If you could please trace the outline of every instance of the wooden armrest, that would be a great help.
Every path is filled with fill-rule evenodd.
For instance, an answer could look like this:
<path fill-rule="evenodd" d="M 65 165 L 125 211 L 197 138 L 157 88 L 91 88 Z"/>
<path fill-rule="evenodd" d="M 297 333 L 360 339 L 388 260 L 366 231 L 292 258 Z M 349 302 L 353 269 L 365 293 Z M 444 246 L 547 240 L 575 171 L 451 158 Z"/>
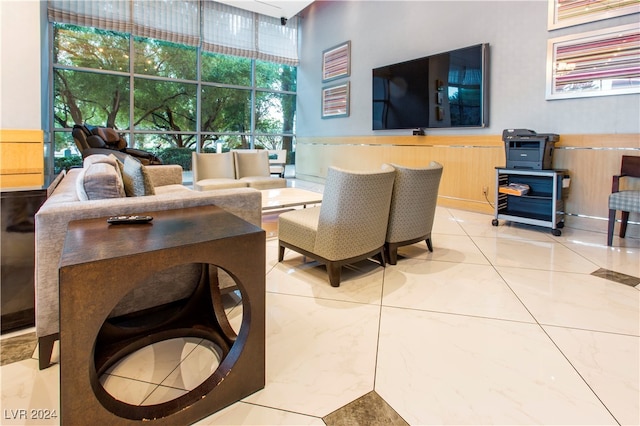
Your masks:
<path fill-rule="evenodd" d="M 628 175 L 626 174 L 621 174 L 619 175 L 615 175 L 613 176 L 612 185 L 612 193 L 619 192 L 619 190 L 620 178 L 625 177 Z"/>

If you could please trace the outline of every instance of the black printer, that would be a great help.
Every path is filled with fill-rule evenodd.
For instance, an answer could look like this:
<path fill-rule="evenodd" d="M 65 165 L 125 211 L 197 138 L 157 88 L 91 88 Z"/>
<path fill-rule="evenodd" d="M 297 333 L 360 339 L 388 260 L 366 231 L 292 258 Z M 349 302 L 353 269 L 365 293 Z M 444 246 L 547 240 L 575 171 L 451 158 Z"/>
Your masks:
<path fill-rule="evenodd" d="M 539 134 L 532 130 L 524 129 L 504 129 L 502 137 L 505 144 L 506 164 L 506 169 L 531 169 L 535 170 L 548 169 L 552 169 L 552 160 L 554 145 L 559 139 L 559 135 L 555 134 Z"/>

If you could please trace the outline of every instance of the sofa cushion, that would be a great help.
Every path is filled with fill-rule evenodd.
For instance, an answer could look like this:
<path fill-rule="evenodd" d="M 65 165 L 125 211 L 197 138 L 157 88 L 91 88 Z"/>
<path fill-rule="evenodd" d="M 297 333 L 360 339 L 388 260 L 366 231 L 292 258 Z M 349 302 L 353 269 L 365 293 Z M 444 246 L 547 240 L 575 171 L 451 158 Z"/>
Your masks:
<path fill-rule="evenodd" d="M 284 188 L 288 185 L 286 179 L 278 177 L 264 176 L 248 176 L 239 179 L 239 181 L 245 183 L 248 187 L 257 189 L 258 190 L 262 190 L 278 188 Z"/>
<path fill-rule="evenodd" d="M 192 164 L 194 171 L 194 176 L 200 180 L 205 179 L 235 179 L 235 169 L 234 156 L 232 152 L 218 153 L 194 153 L 192 155 Z"/>
<path fill-rule="evenodd" d="M 194 188 L 199 191 L 204 191 L 220 189 L 243 188 L 247 187 L 248 184 L 239 180 L 234 179 L 220 178 L 212 178 L 210 179 L 204 179 L 194 182 Z"/>
<path fill-rule="evenodd" d="M 234 151 L 236 171 L 236 178 L 251 177 L 259 176 L 268 177 L 270 176 L 268 152 L 264 150 L 259 150 L 250 152 Z"/>
<path fill-rule="evenodd" d="M 122 179 L 124 183 L 124 188 L 127 196 L 132 197 L 152 195 L 155 195 L 153 184 L 149 175 L 146 170 L 145 166 L 139 161 L 133 157 L 127 156 L 123 164 L 121 165 Z"/>
<path fill-rule="evenodd" d="M 181 184 L 172 184 L 170 185 L 165 185 L 154 188 L 155 195 L 174 194 L 187 194 L 192 190 L 187 187 Z"/>
<path fill-rule="evenodd" d="M 103 155 L 93 155 L 86 158 L 84 162 L 84 166 L 76 181 L 76 189 L 78 198 L 82 201 L 125 197 L 125 190 L 123 181 L 115 157 Z"/>

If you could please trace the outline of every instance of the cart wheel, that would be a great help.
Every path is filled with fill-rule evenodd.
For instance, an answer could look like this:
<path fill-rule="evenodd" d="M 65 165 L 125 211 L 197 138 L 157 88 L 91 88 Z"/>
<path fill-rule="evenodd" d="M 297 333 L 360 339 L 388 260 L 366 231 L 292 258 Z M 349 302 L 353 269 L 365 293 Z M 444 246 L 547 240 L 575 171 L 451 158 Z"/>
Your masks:
<path fill-rule="evenodd" d="M 498 219 L 493 219 L 492 221 L 492 225 L 494 226 L 498 226 L 499 224 L 499 223 Z"/>
<path fill-rule="evenodd" d="M 558 228 L 564 228 L 565 225 L 564 222 L 560 222 L 556 225 L 557 227 Z"/>
<path fill-rule="evenodd" d="M 558 229 L 553 229 L 552 232 L 553 235 L 556 236 L 561 236 L 561 231 Z"/>

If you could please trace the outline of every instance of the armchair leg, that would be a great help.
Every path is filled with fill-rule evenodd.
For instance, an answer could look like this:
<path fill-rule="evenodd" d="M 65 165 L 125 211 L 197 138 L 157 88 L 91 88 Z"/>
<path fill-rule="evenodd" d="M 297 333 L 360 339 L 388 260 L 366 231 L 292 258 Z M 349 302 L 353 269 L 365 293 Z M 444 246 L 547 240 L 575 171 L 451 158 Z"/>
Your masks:
<path fill-rule="evenodd" d="M 59 339 L 59 333 L 54 334 L 45 336 L 38 338 L 38 347 L 39 369 L 42 370 L 49 367 L 51 364 L 51 358 L 55 341 Z"/>
<path fill-rule="evenodd" d="M 387 243 L 385 249 L 386 247 L 387 257 L 387 262 L 391 265 L 396 265 L 397 263 L 397 254 L 398 246 L 392 243 Z"/>
<path fill-rule="evenodd" d="M 332 287 L 339 287 L 341 279 L 341 264 L 333 262 L 328 262 L 326 265 L 328 276 L 329 274 L 329 280 Z"/>
<path fill-rule="evenodd" d="M 427 247 L 429 251 L 429 252 L 433 252 L 433 248 L 431 239 L 429 236 L 426 240 Z"/>
<path fill-rule="evenodd" d="M 280 245 L 279 248 L 278 261 L 281 262 L 282 262 L 284 255 L 285 247 Z"/>
<path fill-rule="evenodd" d="M 608 230 L 607 239 L 607 244 L 608 246 L 612 246 L 613 235 L 614 231 L 616 212 L 616 210 L 610 209 L 609 212 Z"/>
<path fill-rule="evenodd" d="M 630 212 L 622 211 L 621 217 L 620 236 L 622 238 L 624 238 L 626 234 L 627 225 L 628 221 L 629 213 Z"/>

